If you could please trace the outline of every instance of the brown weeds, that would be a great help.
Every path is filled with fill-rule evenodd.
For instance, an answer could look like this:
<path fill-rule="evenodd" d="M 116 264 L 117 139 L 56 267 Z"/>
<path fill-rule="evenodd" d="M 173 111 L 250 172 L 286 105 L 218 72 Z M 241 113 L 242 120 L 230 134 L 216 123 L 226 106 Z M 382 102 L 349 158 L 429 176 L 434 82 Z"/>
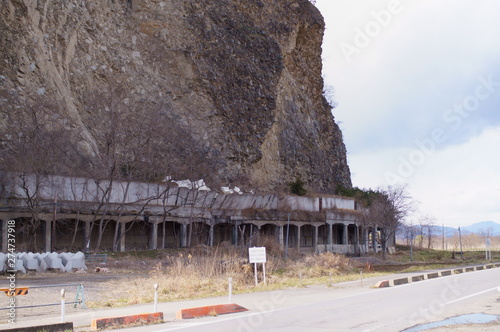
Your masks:
<path fill-rule="evenodd" d="M 233 281 L 233 292 L 237 293 L 255 290 L 254 277 L 254 266 L 247 261 L 247 248 L 222 244 L 216 247 L 199 246 L 181 251 L 163 251 L 161 256 L 147 261 L 143 260 L 138 264 L 129 257 L 125 258 L 131 266 L 137 266 L 143 271 L 147 270 L 147 274 L 130 279 L 111 281 L 106 285 L 114 291 L 106 298 L 93 306 L 111 305 L 116 306 L 152 302 L 154 297 L 154 284 L 159 284 L 158 293 L 160 301 L 168 301 L 222 295 L 227 294 L 229 276 Z M 345 256 L 329 253 L 302 255 L 293 250 L 289 250 L 289 259 L 285 261 L 281 250 L 274 240 L 261 238 L 261 242 L 267 249 L 266 277 L 267 287 L 275 288 L 302 286 L 302 280 L 298 283 L 299 274 L 304 278 L 313 278 L 336 275 L 352 270 L 348 260 Z M 258 264 L 258 278 L 262 282 L 262 264 Z M 122 266 L 123 262 L 119 262 L 115 264 Z"/>

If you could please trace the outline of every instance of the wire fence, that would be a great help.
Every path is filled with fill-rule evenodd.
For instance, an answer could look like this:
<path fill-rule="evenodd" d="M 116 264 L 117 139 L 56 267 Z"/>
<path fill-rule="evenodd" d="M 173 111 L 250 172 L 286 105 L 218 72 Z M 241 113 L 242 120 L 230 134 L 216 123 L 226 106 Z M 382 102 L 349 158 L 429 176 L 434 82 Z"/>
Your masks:
<path fill-rule="evenodd" d="M 64 315 L 68 309 L 74 312 L 82 309 L 86 309 L 84 287 L 82 284 L 58 284 L 56 285 L 39 285 L 10 288 L 0 288 L 0 316 L 3 311 L 5 316 L 0 318 L 0 322 L 14 318 L 29 317 L 47 315 L 55 315 L 61 312 L 61 322 L 64 322 Z M 1 295 L 2 291 L 6 296 Z"/>

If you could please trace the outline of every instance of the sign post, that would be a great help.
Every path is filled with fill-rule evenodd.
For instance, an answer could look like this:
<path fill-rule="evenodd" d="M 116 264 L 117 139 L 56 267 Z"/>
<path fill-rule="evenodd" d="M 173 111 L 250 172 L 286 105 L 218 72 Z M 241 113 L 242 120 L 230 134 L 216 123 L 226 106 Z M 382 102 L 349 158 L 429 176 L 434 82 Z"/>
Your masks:
<path fill-rule="evenodd" d="M 256 287 L 258 283 L 257 270 L 257 263 L 262 263 L 263 265 L 263 278 L 264 284 L 266 281 L 265 269 L 266 257 L 266 248 L 264 247 L 251 247 L 253 248 L 249 248 L 249 262 L 254 264 L 255 283 Z"/>

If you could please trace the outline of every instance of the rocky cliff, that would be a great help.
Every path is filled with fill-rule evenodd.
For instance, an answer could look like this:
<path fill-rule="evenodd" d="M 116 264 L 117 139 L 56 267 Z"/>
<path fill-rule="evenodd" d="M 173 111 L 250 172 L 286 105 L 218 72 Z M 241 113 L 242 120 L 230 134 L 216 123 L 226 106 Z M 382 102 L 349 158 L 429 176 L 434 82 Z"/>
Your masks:
<path fill-rule="evenodd" d="M 277 190 L 300 175 L 311 189 L 332 190 L 338 184 L 350 188 L 351 182 L 342 135 L 331 114 L 331 108 L 323 97 L 321 50 L 324 22 L 320 13 L 308 0 L 114 0 L 92 1 L 70 0 L 3 0 L 0 10 L 0 89 L 3 112 L 10 112 L 28 100 L 35 101 L 40 98 L 56 101 L 68 126 L 81 134 L 80 149 L 86 153 L 104 146 L 96 121 L 114 104 L 126 105 L 132 115 L 135 109 L 159 110 L 163 115 L 156 120 L 163 127 L 184 134 L 170 136 L 180 144 L 189 142 L 190 147 L 203 154 L 212 175 L 222 183 L 239 185 L 244 178 L 249 186 L 262 190 Z M 168 131 L 157 134 L 169 136 Z"/>

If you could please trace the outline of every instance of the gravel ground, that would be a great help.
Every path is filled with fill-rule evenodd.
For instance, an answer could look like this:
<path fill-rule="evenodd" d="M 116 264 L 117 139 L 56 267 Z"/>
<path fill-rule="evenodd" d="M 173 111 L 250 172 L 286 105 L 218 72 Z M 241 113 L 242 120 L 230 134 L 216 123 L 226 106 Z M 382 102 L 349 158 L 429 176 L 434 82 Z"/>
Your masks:
<path fill-rule="evenodd" d="M 19 320 L 28 317 L 32 317 L 51 315 L 59 315 L 61 311 L 61 289 L 65 288 L 65 302 L 71 302 L 76 300 L 78 284 L 82 284 L 84 289 L 84 294 L 86 303 L 103 301 L 110 292 L 116 292 L 111 281 L 123 279 L 128 279 L 145 275 L 134 273 L 95 273 L 93 268 L 89 268 L 87 273 L 65 273 L 48 271 L 43 273 L 33 273 L 31 272 L 26 275 L 17 274 L 16 283 L 16 287 L 31 286 L 43 286 L 54 285 L 57 287 L 35 288 L 30 287 L 27 295 L 16 297 L 16 307 L 46 304 L 57 304 L 57 305 L 29 308 L 17 308 L 16 315 Z M 78 303 L 75 308 L 74 304 L 67 304 L 65 307 L 66 313 L 81 312 L 82 308 Z M 0 308 L 7 308 L 10 298 L 5 295 L 0 294 Z M 4 288 L 8 287 L 7 275 L 0 275 L 0 288 Z M 7 310 L 0 310 L 0 323 L 7 323 Z"/>

